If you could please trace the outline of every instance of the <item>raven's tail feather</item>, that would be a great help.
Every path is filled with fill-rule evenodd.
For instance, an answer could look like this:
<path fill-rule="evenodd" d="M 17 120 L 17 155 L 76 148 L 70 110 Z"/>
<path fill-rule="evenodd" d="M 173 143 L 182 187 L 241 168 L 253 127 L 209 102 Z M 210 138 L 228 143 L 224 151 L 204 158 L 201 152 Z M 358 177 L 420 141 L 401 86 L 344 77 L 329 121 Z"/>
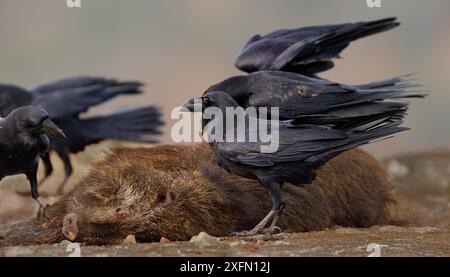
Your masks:
<path fill-rule="evenodd" d="M 418 98 L 424 98 L 426 95 L 421 86 L 413 83 L 412 74 L 409 74 L 388 79 L 355 86 L 348 86 L 349 92 L 338 92 L 338 95 L 342 95 L 337 103 L 330 105 L 330 110 L 323 114 L 314 114 L 302 115 L 295 118 L 293 122 L 296 124 L 314 124 L 329 125 L 342 130 L 347 130 L 374 120 L 375 119 L 388 117 L 396 113 L 407 109 L 409 103 L 405 101 L 401 101 L 401 99 Z"/>
<path fill-rule="evenodd" d="M 293 124 L 310 124 L 329 125 L 341 130 L 345 130 L 349 128 L 353 128 L 372 120 L 377 117 L 383 118 L 404 109 L 408 106 L 408 103 L 403 101 L 374 101 L 376 102 L 367 103 L 340 108 L 335 109 L 325 114 L 302 115 L 293 120 Z"/>
<path fill-rule="evenodd" d="M 411 74 L 370 83 L 361 85 L 357 85 L 353 87 L 351 99 L 342 103 L 330 106 L 335 109 L 338 108 L 349 107 L 353 105 L 373 102 L 374 101 L 381 101 L 389 99 L 391 100 L 395 99 L 418 98 L 423 98 L 427 96 L 425 89 L 420 85 L 412 83 L 413 79 Z"/>
<path fill-rule="evenodd" d="M 402 110 L 393 112 L 389 115 L 381 118 L 377 117 L 367 121 L 366 123 L 357 125 L 346 131 L 348 138 L 341 144 L 339 144 L 321 153 L 315 155 L 307 159 L 306 162 L 313 167 L 321 166 L 334 157 L 343 152 L 366 144 L 388 138 L 394 134 L 408 130 L 409 128 L 400 126 L 403 122 L 405 115 L 406 117 L 407 107 Z"/>
<path fill-rule="evenodd" d="M 410 83 L 415 80 L 414 75 L 415 77 L 416 73 L 409 73 L 411 74 L 407 74 L 391 78 L 364 84 L 356 85 L 356 87 L 363 90 L 366 89 L 373 89 L 391 87 L 395 86 L 397 88 L 414 88 L 423 87 L 421 86 L 422 85 Z"/>
<path fill-rule="evenodd" d="M 163 124 L 162 116 L 158 108 L 152 106 L 114 113 L 110 115 L 81 120 L 82 129 L 88 139 L 88 144 L 96 143 L 105 139 L 122 140 L 127 141 L 149 143 L 155 142 L 154 135 L 161 134 L 160 128 Z"/>

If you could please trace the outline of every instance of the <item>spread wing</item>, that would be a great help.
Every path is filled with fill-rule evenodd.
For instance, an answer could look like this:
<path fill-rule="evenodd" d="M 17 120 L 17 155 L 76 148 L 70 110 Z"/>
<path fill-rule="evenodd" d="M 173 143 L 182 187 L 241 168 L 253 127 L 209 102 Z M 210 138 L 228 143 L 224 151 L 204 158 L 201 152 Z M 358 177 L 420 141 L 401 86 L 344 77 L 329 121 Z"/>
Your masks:
<path fill-rule="evenodd" d="M 11 85 L 0 85 L 0 116 L 6 117 L 11 111 L 19 107 L 29 105 L 32 101 L 33 97 L 31 93 L 17 86 Z"/>
<path fill-rule="evenodd" d="M 120 82 L 110 79 L 87 77 L 77 77 L 59 81 L 41 86 L 33 90 L 33 94 L 34 98 L 32 104 L 44 108 L 49 114 L 53 118 L 73 115 L 77 115 L 88 110 L 91 107 L 102 103 L 122 94 L 136 94 L 141 92 L 139 88 L 143 85 L 138 82 Z"/>
<path fill-rule="evenodd" d="M 253 36 L 245 45 L 236 57 L 235 66 L 245 72 L 251 72 L 265 70 L 274 70 L 291 71 L 311 76 L 323 71 L 330 69 L 334 66 L 332 59 L 338 58 L 340 53 L 353 41 L 361 38 L 392 29 L 399 25 L 395 18 L 386 18 L 380 20 L 334 25 L 316 26 L 294 29 L 283 29 L 275 31 L 263 36 L 259 35 Z"/>

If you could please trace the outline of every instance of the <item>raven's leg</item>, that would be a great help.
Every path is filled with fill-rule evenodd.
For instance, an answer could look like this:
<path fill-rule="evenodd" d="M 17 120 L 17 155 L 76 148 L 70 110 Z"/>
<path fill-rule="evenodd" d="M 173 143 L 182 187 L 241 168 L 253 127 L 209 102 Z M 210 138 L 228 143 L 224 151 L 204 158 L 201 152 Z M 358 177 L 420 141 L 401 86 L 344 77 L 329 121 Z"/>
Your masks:
<path fill-rule="evenodd" d="M 44 206 L 40 200 L 39 197 L 38 187 L 37 176 L 37 165 L 34 167 L 26 173 L 26 176 L 30 183 L 31 189 L 32 198 L 36 200 L 38 202 L 39 206 L 37 217 L 39 218 L 43 217 L 44 213 Z"/>
<path fill-rule="evenodd" d="M 59 156 L 62 160 L 64 164 L 65 173 L 65 177 L 63 182 L 60 185 L 57 191 L 58 194 L 60 195 L 64 194 L 64 188 L 68 180 L 72 174 L 73 170 L 68 150 L 64 148 L 65 149 L 61 151 L 57 151 L 57 152 Z"/>
<path fill-rule="evenodd" d="M 267 214 L 265 218 L 258 223 L 252 230 L 235 233 L 232 235 L 241 236 L 248 236 L 255 235 L 262 232 L 264 233 L 268 233 L 272 234 L 275 230 L 280 229 L 276 224 L 284 209 L 286 205 L 285 200 L 284 193 L 281 185 L 273 182 L 268 185 L 264 186 L 268 191 L 272 202 L 272 210 Z M 264 228 L 270 223 L 268 222 L 272 222 L 269 228 Z"/>
<path fill-rule="evenodd" d="M 39 186 L 43 186 L 42 185 L 48 178 L 52 173 L 53 172 L 53 168 L 51 163 L 49 153 L 47 152 L 45 153 L 41 153 L 40 156 L 44 163 L 45 173 L 45 177 L 39 182 Z M 26 191 L 16 190 L 16 193 L 20 195 L 28 196 L 30 192 Z M 42 194 L 44 197 L 49 195 L 44 192 Z"/>
<path fill-rule="evenodd" d="M 50 158 L 49 152 L 47 152 L 45 153 L 40 155 L 41 158 L 44 164 L 45 173 L 45 177 L 40 181 L 40 185 L 41 184 L 47 180 L 53 172 L 53 167 Z"/>

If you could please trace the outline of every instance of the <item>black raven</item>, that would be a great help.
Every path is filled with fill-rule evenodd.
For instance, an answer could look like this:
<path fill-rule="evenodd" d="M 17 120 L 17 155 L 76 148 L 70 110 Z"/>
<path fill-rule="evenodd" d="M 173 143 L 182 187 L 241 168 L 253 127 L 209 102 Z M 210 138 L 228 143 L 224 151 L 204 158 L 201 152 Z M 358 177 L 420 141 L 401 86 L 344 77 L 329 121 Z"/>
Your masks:
<path fill-rule="evenodd" d="M 345 125 L 350 121 L 359 120 L 364 120 L 366 116 L 372 116 L 377 113 L 381 113 L 392 108 L 390 103 L 381 103 L 379 100 L 418 97 L 424 97 L 424 94 L 419 93 L 419 89 L 413 90 L 419 86 L 409 83 L 408 75 L 362 85 L 346 85 L 322 79 L 314 78 L 291 72 L 273 71 L 259 71 L 245 75 L 232 77 L 208 88 L 204 94 L 215 91 L 227 92 L 240 106 L 245 108 L 249 107 L 262 108 L 279 107 L 279 113 L 280 119 L 295 119 L 304 123 L 311 121 L 317 123 L 320 117 L 323 123 Z"/>
<path fill-rule="evenodd" d="M 122 94 L 139 94 L 142 84 L 138 82 L 122 82 L 112 79 L 89 77 L 74 77 L 37 87 L 29 92 L 19 87 L 12 85 L 0 85 L 0 114 L 7 115 L 10 110 L 23 105 L 35 105 L 47 110 L 51 118 L 67 134 L 68 140 L 51 139 L 51 149 L 56 151 L 58 155 L 63 161 L 66 175 L 57 192 L 62 194 L 65 184 L 73 171 L 69 154 L 81 151 L 88 145 L 107 139 L 125 140 L 139 142 L 155 142 L 150 136 L 160 133 L 159 128 L 163 124 L 159 109 L 151 106 L 115 113 L 107 116 L 91 117 L 81 119 L 80 114 L 87 111 L 91 107 L 102 103 Z M 41 156 L 44 162 L 46 178 L 52 174 L 53 167 L 48 153 Z"/>
<path fill-rule="evenodd" d="M 238 235 L 252 235 L 264 230 L 272 233 L 276 228 L 277 221 L 285 206 L 285 201 L 282 187 L 286 183 L 301 186 L 313 182 L 315 170 L 337 155 L 342 152 L 408 129 L 398 126 L 403 122 L 403 118 L 407 109 L 407 104 L 403 103 L 389 111 L 369 117 L 363 122 L 353 122 L 344 131 L 329 126 L 309 124 L 302 124 L 295 120 L 276 121 L 278 128 L 278 148 L 274 153 L 261 153 L 261 146 L 266 144 L 255 134 L 258 130 L 249 126 L 250 117 L 242 108 L 239 113 L 244 113 L 233 130 L 233 134 L 237 134 L 240 128 L 245 128 L 245 142 L 232 142 L 226 141 L 228 132 L 232 129 L 224 129 L 222 141 L 218 140 L 210 142 L 218 163 L 230 172 L 245 177 L 259 180 L 260 184 L 268 191 L 272 202 L 272 211 L 253 229 Z M 205 113 L 206 108 L 213 107 L 218 107 L 225 116 L 227 107 L 238 108 L 238 103 L 225 92 L 215 91 L 207 93 L 201 97 L 202 109 Z M 189 111 L 193 111 L 199 103 L 194 101 L 184 104 Z M 205 127 L 205 131 L 218 120 L 225 120 L 215 116 Z M 257 120 L 257 126 L 265 126 L 260 119 L 253 117 L 253 120 Z M 252 135 L 259 140 L 252 142 L 248 140 Z M 265 228 L 271 220 L 270 228 Z M 226 123 L 222 122 L 220 126 L 224 127 Z"/>
<path fill-rule="evenodd" d="M 253 36 L 245 45 L 236 57 L 235 66 L 241 70 L 248 73 L 256 71 L 268 70 L 283 71 L 290 71 L 299 73 L 310 76 L 314 76 L 318 73 L 325 71 L 335 66 L 331 59 L 339 57 L 340 52 L 344 50 L 352 41 L 374 34 L 386 31 L 396 27 L 400 24 L 395 17 L 378 20 L 363 22 L 321 26 L 314 26 L 295 29 L 281 29 L 262 36 L 258 35 Z"/>
<path fill-rule="evenodd" d="M 58 128 L 56 124 L 51 121 L 47 112 L 40 108 L 31 106 L 25 106 L 14 110 L 5 118 L 0 118 L 0 180 L 6 176 L 21 174 L 25 174 L 30 183 L 32 196 L 39 204 L 39 216 L 42 212 L 43 206 L 39 199 L 38 185 L 37 180 L 37 172 L 39 160 L 39 155 L 47 152 L 49 148 L 49 137 L 53 137 L 61 139 L 66 139 L 62 130 Z"/>

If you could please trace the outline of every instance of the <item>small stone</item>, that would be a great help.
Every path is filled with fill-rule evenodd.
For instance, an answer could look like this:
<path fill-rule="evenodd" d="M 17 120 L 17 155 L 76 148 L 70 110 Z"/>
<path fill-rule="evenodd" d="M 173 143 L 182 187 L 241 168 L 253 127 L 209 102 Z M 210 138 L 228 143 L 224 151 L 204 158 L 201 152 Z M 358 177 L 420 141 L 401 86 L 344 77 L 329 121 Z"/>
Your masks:
<path fill-rule="evenodd" d="M 285 241 L 277 240 L 279 241 L 276 241 L 272 244 L 276 246 L 279 245 L 290 245 L 290 243 Z"/>
<path fill-rule="evenodd" d="M 402 232 L 406 229 L 403 227 L 402 227 L 391 225 L 386 225 L 388 226 L 383 226 L 379 228 L 379 231 L 384 232 Z"/>
<path fill-rule="evenodd" d="M 63 246 L 61 247 L 66 247 L 71 244 L 72 244 L 72 242 L 67 240 L 64 240 L 58 243 L 52 245 L 54 246 L 57 247 Z"/>
<path fill-rule="evenodd" d="M 242 240 L 246 242 L 257 242 L 258 239 L 253 236 L 254 237 L 243 237 Z"/>
<path fill-rule="evenodd" d="M 137 244 L 137 243 L 136 239 L 134 235 L 129 235 L 123 240 L 122 245 L 132 245 Z"/>
<path fill-rule="evenodd" d="M 161 237 L 160 242 L 160 243 L 164 243 L 162 244 L 166 243 L 170 243 L 171 241 L 168 239 L 164 237 Z"/>
<path fill-rule="evenodd" d="M 201 247 L 206 247 L 214 245 L 218 243 L 219 243 L 218 238 L 214 237 L 210 235 L 205 232 L 200 232 L 198 235 L 191 238 L 190 243 L 196 244 L 197 245 Z"/>
<path fill-rule="evenodd" d="M 235 242 L 231 242 L 230 245 L 229 243 L 230 247 L 235 247 L 243 243 L 244 242 L 237 241 L 233 241 Z"/>
<path fill-rule="evenodd" d="M 282 236 L 278 234 L 274 235 L 270 233 L 265 233 L 267 234 L 263 234 L 261 238 L 262 241 L 272 241 L 283 240 L 283 236 Z"/>
<path fill-rule="evenodd" d="M 410 171 L 408 167 L 402 164 L 396 160 L 394 159 L 395 160 L 390 160 L 387 165 L 387 170 L 389 174 L 392 178 L 405 177 L 409 174 Z"/>
<path fill-rule="evenodd" d="M 354 228 L 339 228 L 335 230 L 335 233 L 338 234 L 359 234 L 363 232 Z"/>
<path fill-rule="evenodd" d="M 433 232 L 437 230 L 437 228 L 431 227 L 417 227 L 412 229 L 419 234 L 423 234 Z"/>

